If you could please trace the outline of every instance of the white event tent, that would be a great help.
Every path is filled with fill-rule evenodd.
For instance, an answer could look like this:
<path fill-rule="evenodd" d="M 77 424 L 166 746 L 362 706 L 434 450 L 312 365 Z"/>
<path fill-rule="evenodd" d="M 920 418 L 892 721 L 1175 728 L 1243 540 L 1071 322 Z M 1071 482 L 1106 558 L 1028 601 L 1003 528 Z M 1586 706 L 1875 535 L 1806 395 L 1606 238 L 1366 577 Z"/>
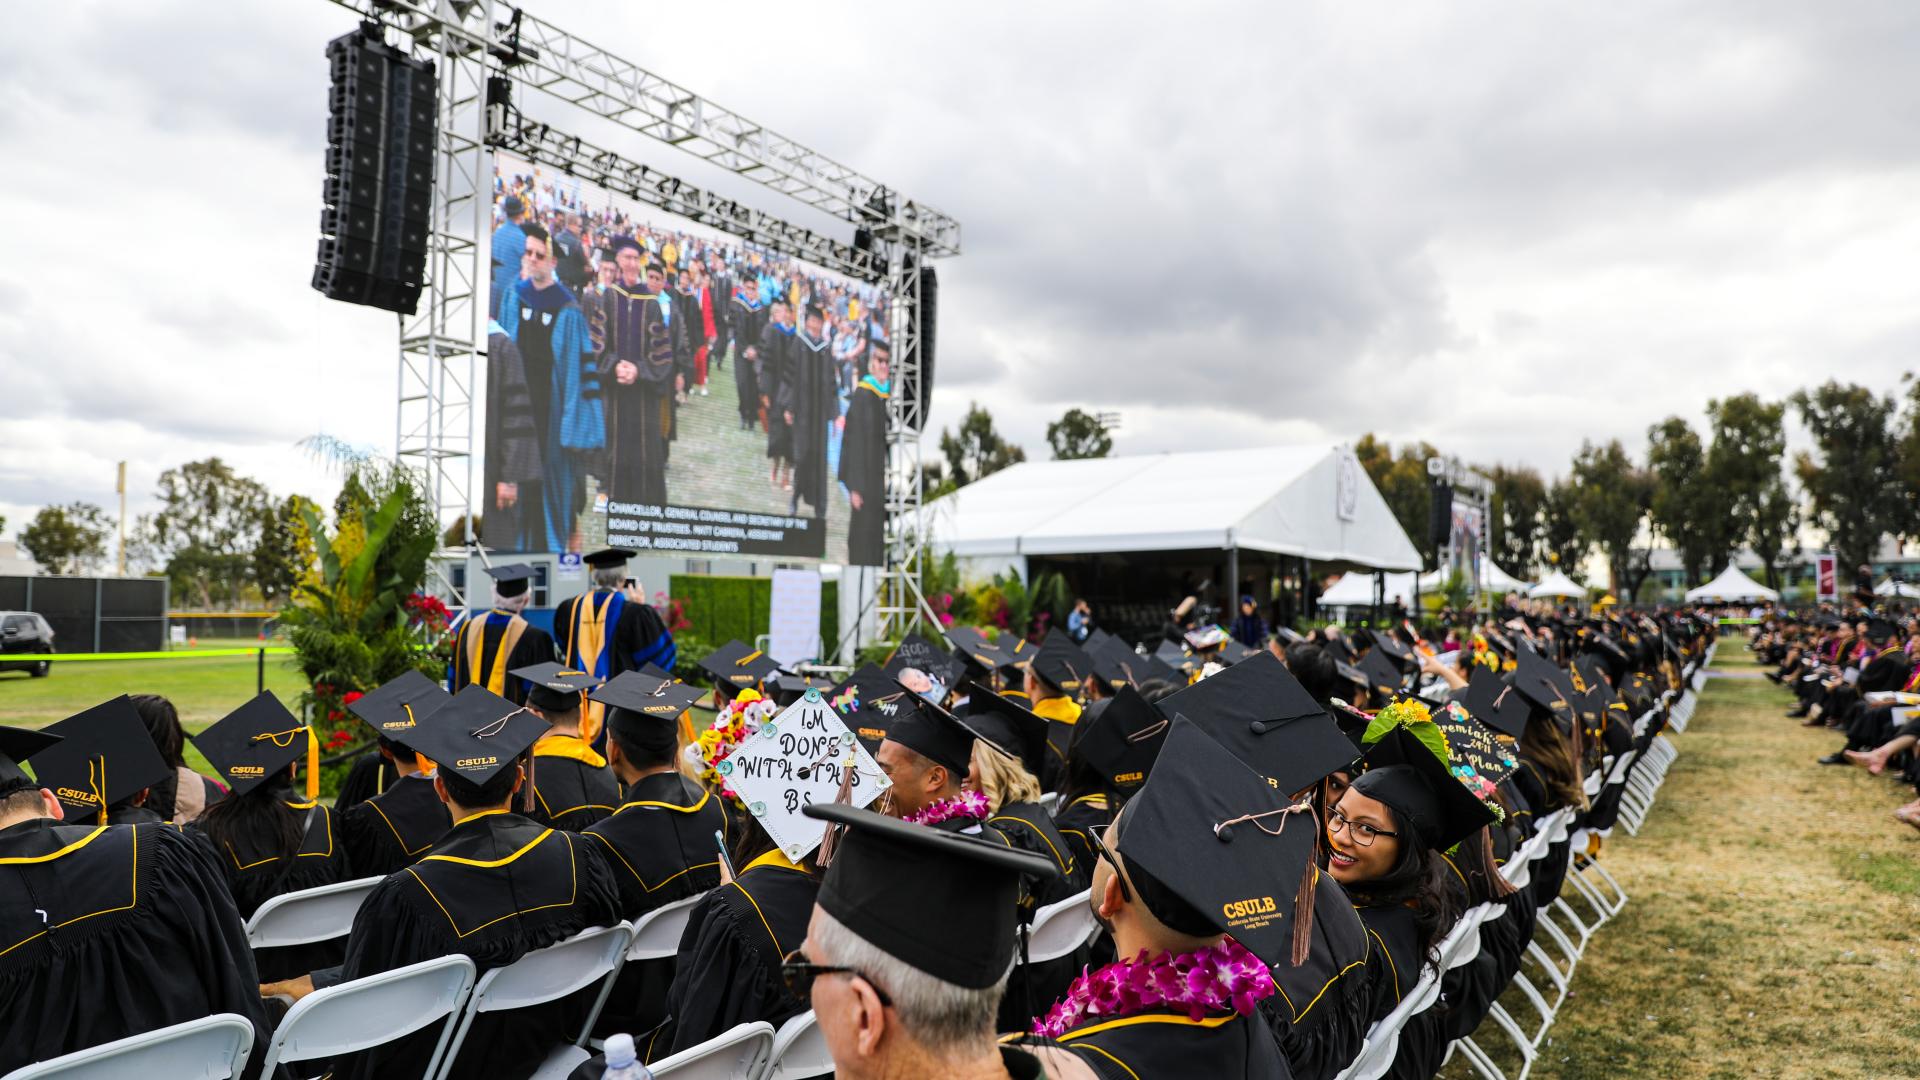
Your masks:
<path fill-rule="evenodd" d="M 1883 597 L 1914 598 L 1920 598 L 1920 586 L 1904 582 L 1897 581 L 1890 577 L 1874 588 L 1875 595 Z"/>
<path fill-rule="evenodd" d="M 1586 596 L 1588 591 L 1586 587 L 1574 581 L 1563 572 L 1556 570 L 1540 582 L 1526 591 L 1529 598 L 1581 598 Z"/>
<path fill-rule="evenodd" d="M 1730 562 L 1723 572 L 1707 584 L 1687 591 L 1685 597 L 1687 601 L 1737 601 L 1761 599 L 1772 601 L 1779 599 L 1779 593 L 1754 580 Z"/>
<path fill-rule="evenodd" d="M 1322 608 L 1370 607 L 1374 600 L 1374 576 L 1370 573 L 1357 572 L 1342 575 L 1316 601 Z M 1482 563 L 1482 590 L 1498 595 L 1510 592 L 1525 592 L 1529 587 L 1528 583 L 1514 578 L 1489 560 Z M 1414 600 L 1415 575 L 1411 573 L 1385 575 L 1384 603 L 1391 604 L 1397 601 L 1410 607 Z M 1418 590 L 1421 595 L 1432 595 L 1443 591 L 1450 573 L 1437 570 L 1418 576 Z"/>

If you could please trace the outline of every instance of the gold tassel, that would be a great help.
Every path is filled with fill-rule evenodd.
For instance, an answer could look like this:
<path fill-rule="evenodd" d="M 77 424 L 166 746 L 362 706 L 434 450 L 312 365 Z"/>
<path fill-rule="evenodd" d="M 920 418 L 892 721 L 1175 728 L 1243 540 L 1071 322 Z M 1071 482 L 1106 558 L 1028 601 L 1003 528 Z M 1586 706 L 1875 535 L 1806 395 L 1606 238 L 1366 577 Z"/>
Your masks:
<path fill-rule="evenodd" d="M 308 802 L 313 802 L 318 798 L 320 786 L 320 748 L 316 732 L 308 726 L 309 746 L 307 755 L 306 796 Z"/>
<path fill-rule="evenodd" d="M 432 773 L 437 768 L 436 763 L 415 751 L 414 757 L 417 770 L 423 774 Z"/>
<path fill-rule="evenodd" d="M 99 780 L 95 794 L 99 803 L 97 818 L 98 824 L 103 826 L 108 824 L 107 787 L 106 780 L 106 759 L 104 755 L 97 759 Z"/>
<path fill-rule="evenodd" d="M 857 755 L 850 755 L 842 770 L 842 778 L 834 800 L 836 805 L 850 805 L 851 799 L 850 795 L 856 767 Z M 829 824 L 818 849 L 815 862 L 820 869 L 824 869 L 831 864 L 840 830 Z"/>

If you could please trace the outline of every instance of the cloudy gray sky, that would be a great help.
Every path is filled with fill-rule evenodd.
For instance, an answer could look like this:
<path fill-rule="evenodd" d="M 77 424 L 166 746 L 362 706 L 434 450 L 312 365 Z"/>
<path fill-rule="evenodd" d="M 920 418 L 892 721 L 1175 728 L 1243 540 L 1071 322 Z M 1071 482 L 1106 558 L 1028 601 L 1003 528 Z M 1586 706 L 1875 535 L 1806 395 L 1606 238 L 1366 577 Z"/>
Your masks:
<path fill-rule="evenodd" d="M 1444 5 L 1263 4 L 659 4 L 534 0 L 531 10 L 950 212 L 965 224 L 967 254 L 944 265 L 935 425 L 954 423 L 971 398 L 989 403 L 1004 430 L 1042 456 L 1044 423 L 1072 405 L 1123 412 L 1122 452 L 1350 439 L 1365 431 L 1430 440 L 1471 460 L 1526 462 L 1557 473 L 1584 436 L 1643 445 L 1646 426 L 1671 412 L 1697 419 L 1709 397 L 1745 390 L 1776 396 L 1833 375 L 1893 391 L 1920 341 L 1920 8 L 1908 2 L 1453 3 Z M 7 162 L 0 267 L 0 508 L 10 536 L 41 503 L 80 498 L 111 505 L 114 461 L 129 460 L 137 514 L 163 467 L 217 453 L 281 491 L 328 492 L 328 477 L 292 445 L 315 432 L 390 451 L 394 436 L 393 317 L 327 301 L 308 288 L 319 206 L 327 75 L 322 46 L 355 18 L 324 0 L 65 2 L 13 10 L 0 47 L 0 160 Z M 628 154 L 704 182 L 691 158 L 634 138 Z"/>

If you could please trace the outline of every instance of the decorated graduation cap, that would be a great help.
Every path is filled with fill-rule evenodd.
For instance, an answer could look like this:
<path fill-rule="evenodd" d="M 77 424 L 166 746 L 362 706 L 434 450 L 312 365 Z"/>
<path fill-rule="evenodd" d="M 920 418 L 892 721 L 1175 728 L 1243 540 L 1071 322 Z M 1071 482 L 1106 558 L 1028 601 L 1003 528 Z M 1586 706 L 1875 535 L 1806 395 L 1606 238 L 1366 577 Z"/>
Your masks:
<path fill-rule="evenodd" d="M 1505 817 L 1496 802 L 1495 790 L 1498 784 L 1514 772 L 1518 764 L 1516 757 L 1496 737 L 1492 728 L 1473 718 L 1460 703 L 1451 703 L 1432 712 L 1431 716 L 1445 742 L 1448 753 L 1447 770 L 1473 794 L 1491 807 L 1497 817 Z"/>
<path fill-rule="evenodd" d="M 1048 722 L 1014 701 L 993 693 L 984 686 L 969 684 L 967 714 L 964 722 L 980 739 L 1018 761 L 1036 778 L 1040 776 L 1045 759 Z"/>
<path fill-rule="evenodd" d="M 1122 686 L 1113 696 L 1090 705 L 1074 726 L 1068 757 L 1083 762 L 1121 793 L 1132 793 L 1145 783 L 1162 748 L 1170 724 L 1166 717 L 1131 686 Z"/>
<path fill-rule="evenodd" d="M 1219 647 L 1231 639 L 1225 630 L 1217 625 L 1206 625 L 1184 632 L 1183 637 L 1188 646 L 1198 651 Z"/>
<path fill-rule="evenodd" d="M 1393 726 L 1373 745 L 1364 759 L 1365 771 L 1355 778 L 1350 789 L 1390 806 L 1404 825 L 1413 829 L 1422 843 L 1436 850 L 1445 851 L 1496 819 L 1492 810 L 1452 775 L 1447 764 L 1403 726 Z"/>
<path fill-rule="evenodd" d="M 238 797 L 281 772 L 305 756 L 307 760 L 307 792 L 309 800 L 318 796 L 318 741 L 311 729 L 299 721 L 271 692 L 264 691 L 191 739 Z"/>
<path fill-rule="evenodd" d="M 20 764 L 63 741 L 60 736 L 40 730 L 17 727 L 0 726 L 0 798 L 22 790 L 36 790 L 44 785 L 27 774 Z"/>
<path fill-rule="evenodd" d="M 803 808 L 806 816 L 845 827 L 816 899 L 820 909 L 872 945 L 915 970 L 967 989 L 985 989 L 1005 978 L 1014 958 L 1017 903 L 1023 878 L 1045 881 L 1060 875 L 1049 859 L 995 842 L 905 822 L 849 806 L 816 803 Z"/>
<path fill-rule="evenodd" d="M 1159 711 L 1170 720 L 1184 715 L 1286 794 L 1304 789 L 1354 760 L 1354 748 L 1331 718 L 1276 657 L 1263 653 L 1170 695 L 1157 703 Z"/>
<path fill-rule="evenodd" d="M 761 725 L 755 733 L 742 740 L 725 759 L 714 766 L 722 784 L 790 860 L 801 860 L 821 845 L 827 828 L 823 821 L 800 813 L 809 804 L 838 803 L 860 808 L 870 804 L 891 785 L 883 770 L 818 691 L 810 693 Z M 820 863 L 831 862 L 831 850 L 823 850 Z"/>
<path fill-rule="evenodd" d="M 503 597 L 514 597 L 526 592 L 535 572 L 531 566 L 523 563 L 515 563 L 500 566 L 488 567 L 485 572 L 494 580 L 494 592 Z"/>
<path fill-rule="evenodd" d="M 944 700 L 953 678 L 954 657 L 917 634 L 907 634 L 883 665 L 883 671 L 909 689 L 936 703 Z"/>
<path fill-rule="evenodd" d="M 624 565 L 636 555 L 635 551 L 609 547 L 585 555 L 582 560 L 586 565 L 596 568 L 607 568 Z"/>
<path fill-rule="evenodd" d="M 1368 651 L 1358 664 L 1358 668 L 1366 678 L 1369 690 L 1383 701 L 1403 692 L 1405 675 L 1402 668 L 1377 647 Z"/>
<path fill-rule="evenodd" d="M 645 742 L 644 732 L 658 724 L 677 725 L 681 716 L 706 693 L 701 688 L 637 671 L 628 671 L 592 689 L 587 693 L 588 700 L 608 706 L 607 723 L 609 728 L 629 738 L 638 737 Z"/>
<path fill-rule="evenodd" d="M 778 672 L 778 663 L 764 653 L 735 638 L 700 660 L 699 666 L 714 677 L 717 683 L 726 687 L 731 691 L 755 687 Z"/>
<path fill-rule="evenodd" d="M 1311 935 L 1316 822 L 1309 802 L 1293 802 L 1192 722 L 1176 718 L 1167 735 L 1159 766 L 1141 791 L 1124 807 L 1114 846 L 1141 902 L 1171 929 L 1194 936 L 1231 935 L 1269 966 L 1304 960 Z M 1171 906 L 1164 901 L 1169 892 L 1183 903 Z M 1205 919 L 1205 925 L 1188 925 L 1196 915 Z"/>
<path fill-rule="evenodd" d="M 908 698 L 902 700 L 900 712 L 888 729 L 886 737 L 963 777 L 970 769 L 972 744 L 979 735 L 972 727 L 941 706 L 909 692 Z"/>
<path fill-rule="evenodd" d="M 583 695 L 604 681 L 590 673 L 553 662 L 544 662 L 512 670 L 508 673 L 529 682 L 527 703 L 544 712 L 568 712 L 580 708 Z"/>
<path fill-rule="evenodd" d="M 1518 739 L 1524 731 L 1529 712 L 1528 700 L 1501 677 L 1488 668 L 1476 667 L 1470 678 L 1464 703 L 1471 715 L 1497 732 Z"/>
<path fill-rule="evenodd" d="M 1093 663 L 1086 653 L 1058 628 L 1050 628 L 1040 648 L 1030 661 L 1030 670 L 1050 687 L 1070 695 L 1076 695 L 1081 691 L 1083 682 L 1093 674 Z"/>
<path fill-rule="evenodd" d="M 442 776 L 452 773 L 476 785 L 484 785 L 502 771 L 510 767 L 550 728 L 547 722 L 478 684 L 471 684 L 459 691 L 415 736 L 414 750 L 436 761 Z"/>
<path fill-rule="evenodd" d="M 1517 655 L 1517 666 L 1514 676 L 1514 686 L 1529 702 L 1551 713 L 1558 719 L 1571 722 L 1573 718 L 1572 688 L 1563 671 L 1543 656 L 1529 649 L 1521 649 Z"/>
<path fill-rule="evenodd" d="M 876 665 L 869 663 L 856 670 L 849 678 L 825 693 L 828 703 L 870 751 L 877 750 L 896 719 L 913 708 L 911 692 L 889 677 Z"/>
<path fill-rule="evenodd" d="M 1576 658 L 1573 669 L 1581 678 L 1588 688 L 1597 683 L 1612 684 L 1612 673 L 1604 659 L 1595 653 L 1587 652 Z"/>
<path fill-rule="evenodd" d="M 49 726 L 45 731 L 61 740 L 35 757 L 33 766 L 40 784 L 70 808 L 81 813 L 94 814 L 105 824 L 107 809 L 166 779 L 173 772 L 159 753 L 131 700 L 124 694 Z"/>
<path fill-rule="evenodd" d="M 439 684 L 417 670 L 410 670 L 348 704 L 349 711 L 373 728 L 383 738 L 412 749 L 411 738 L 418 724 L 451 700 L 451 695 Z"/>

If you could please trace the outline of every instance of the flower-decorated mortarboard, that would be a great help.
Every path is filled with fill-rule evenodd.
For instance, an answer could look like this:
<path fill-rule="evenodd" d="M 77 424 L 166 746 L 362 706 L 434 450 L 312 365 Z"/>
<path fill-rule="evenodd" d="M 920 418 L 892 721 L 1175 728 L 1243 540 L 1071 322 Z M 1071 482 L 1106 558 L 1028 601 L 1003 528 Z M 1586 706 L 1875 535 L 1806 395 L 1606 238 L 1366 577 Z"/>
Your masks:
<path fill-rule="evenodd" d="M 1157 709 L 1171 721 L 1182 714 L 1286 794 L 1306 789 L 1329 774 L 1350 764 L 1355 756 L 1354 748 L 1327 712 L 1271 653 L 1262 653 L 1158 701 Z"/>
<path fill-rule="evenodd" d="M 895 720 L 913 707 L 906 699 L 912 694 L 888 676 L 876 665 L 869 663 L 856 670 L 849 678 L 824 693 L 829 704 L 870 752 L 877 750 Z"/>
<path fill-rule="evenodd" d="M 1449 764 L 1404 726 L 1395 725 L 1385 732 L 1363 758 L 1364 771 L 1354 779 L 1351 789 L 1391 807 L 1402 821 L 1417 833 L 1418 840 L 1436 851 L 1446 851 L 1496 819 L 1494 811 L 1449 772 Z"/>
<path fill-rule="evenodd" d="M 317 798 L 319 743 L 312 730 L 296 718 L 270 691 L 264 691 L 191 739 L 236 796 L 244 794 L 305 757 L 307 761 L 307 798 Z"/>
<path fill-rule="evenodd" d="M 40 784 L 78 814 L 96 815 L 104 825 L 108 808 L 166 779 L 173 772 L 159 753 L 130 698 L 122 695 L 47 727 L 46 733 L 61 740 L 35 757 L 34 770 Z"/>
<path fill-rule="evenodd" d="M 1499 808 L 1495 791 L 1499 783 L 1515 772 L 1518 763 L 1514 753 L 1499 742 L 1491 728 L 1475 719 L 1459 703 L 1451 703 L 1432 713 L 1432 719 L 1445 741 L 1448 753 L 1447 770 L 1463 785 L 1492 809 L 1497 818 L 1504 819 L 1504 811 Z"/>

